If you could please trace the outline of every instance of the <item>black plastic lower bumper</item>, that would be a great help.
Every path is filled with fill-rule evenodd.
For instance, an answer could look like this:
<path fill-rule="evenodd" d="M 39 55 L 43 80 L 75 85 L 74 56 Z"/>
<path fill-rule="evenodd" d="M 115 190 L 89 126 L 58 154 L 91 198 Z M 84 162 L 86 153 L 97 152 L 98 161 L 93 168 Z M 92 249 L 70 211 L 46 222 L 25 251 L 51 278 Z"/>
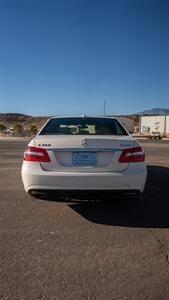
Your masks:
<path fill-rule="evenodd" d="M 91 199 L 92 198 L 94 199 L 103 198 L 107 196 L 112 196 L 116 197 L 121 196 L 135 196 L 140 194 L 140 191 L 138 190 L 45 190 L 41 189 L 37 190 L 38 189 L 31 189 L 33 190 L 29 190 L 29 194 L 32 196 L 39 198 L 45 198 L 49 196 L 55 196 L 71 198 Z"/>

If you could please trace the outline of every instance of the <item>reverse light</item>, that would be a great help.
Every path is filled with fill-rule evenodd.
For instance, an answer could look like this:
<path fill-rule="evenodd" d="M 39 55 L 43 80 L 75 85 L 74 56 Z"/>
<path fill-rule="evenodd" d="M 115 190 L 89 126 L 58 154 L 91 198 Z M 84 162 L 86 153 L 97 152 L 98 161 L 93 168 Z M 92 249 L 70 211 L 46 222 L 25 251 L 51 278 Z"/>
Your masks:
<path fill-rule="evenodd" d="M 119 159 L 119 162 L 123 163 L 132 162 L 141 162 L 145 160 L 145 156 L 144 152 L 141 147 L 137 147 L 135 148 L 131 148 L 125 149 L 123 150 Z"/>
<path fill-rule="evenodd" d="M 28 146 L 26 149 L 26 151 L 24 153 L 24 158 L 22 158 L 26 161 L 37 162 L 49 162 L 51 161 L 46 149 L 37 147 Z"/>

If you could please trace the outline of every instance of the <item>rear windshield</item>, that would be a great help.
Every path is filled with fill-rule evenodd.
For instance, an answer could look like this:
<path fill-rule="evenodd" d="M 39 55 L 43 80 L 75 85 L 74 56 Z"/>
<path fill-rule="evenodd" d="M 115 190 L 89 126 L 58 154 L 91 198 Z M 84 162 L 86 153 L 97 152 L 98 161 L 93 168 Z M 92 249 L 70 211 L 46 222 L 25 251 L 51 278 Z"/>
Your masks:
<path fill-rule="evenodd" d="M 126 131 L 116 119 L 96 118 L 91 118 L 87 117 L 83 118 L 75 118 L 71 117 L 73 118 L 54 118 L 50 119 L 43 129 L 41 131 L 38 135 L 128 135 L 127 131 Z"/>

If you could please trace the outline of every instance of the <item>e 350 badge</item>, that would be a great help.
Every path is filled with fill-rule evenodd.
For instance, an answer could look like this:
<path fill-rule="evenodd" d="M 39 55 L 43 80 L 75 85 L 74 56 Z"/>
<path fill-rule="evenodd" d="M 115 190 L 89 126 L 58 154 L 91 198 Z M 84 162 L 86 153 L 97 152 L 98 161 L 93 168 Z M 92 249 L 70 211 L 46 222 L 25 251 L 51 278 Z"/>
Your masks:
<path fill-rule="evenodd" d="M 38 144 L 39 148 L 40 146 L 45 147 L 50 147 L 52 145 L 50 144 Z"/>

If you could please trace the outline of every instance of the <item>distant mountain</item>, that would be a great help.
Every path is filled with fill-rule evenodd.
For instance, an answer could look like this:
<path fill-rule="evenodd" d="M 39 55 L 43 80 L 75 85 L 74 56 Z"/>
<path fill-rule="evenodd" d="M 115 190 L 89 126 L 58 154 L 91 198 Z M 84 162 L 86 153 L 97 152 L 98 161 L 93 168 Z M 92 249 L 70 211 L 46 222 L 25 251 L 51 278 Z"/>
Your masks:
<path fill-rule="evenodd" d="M 30 118 L 30 116 L 24 114 L 18 113 L 0 113 L 0 121 L 11 122 L 23 122 L 28 118 Z"/>
<path fill-rule="evenodd" d="M 145 110 L 141 112 L 136 113 L 133 115 L 169 115 L 169 109 L 163 108 L 152 108 L 154 109 L 146 110 Z"/>
<path fill-rule="evenodd" d="M 22 126 L 27 127 L 31 124 L 35 122 L 39 129 L 45 122 L 46 122 L 49 117 L 50 116 L 31 116 L 23 114 L 17 113 L 0 113 L 0 122 L 2 122 L 4 123 L 6 127 L 13 127 L 16 122 L 18 122 L 22 124 Z"/>

